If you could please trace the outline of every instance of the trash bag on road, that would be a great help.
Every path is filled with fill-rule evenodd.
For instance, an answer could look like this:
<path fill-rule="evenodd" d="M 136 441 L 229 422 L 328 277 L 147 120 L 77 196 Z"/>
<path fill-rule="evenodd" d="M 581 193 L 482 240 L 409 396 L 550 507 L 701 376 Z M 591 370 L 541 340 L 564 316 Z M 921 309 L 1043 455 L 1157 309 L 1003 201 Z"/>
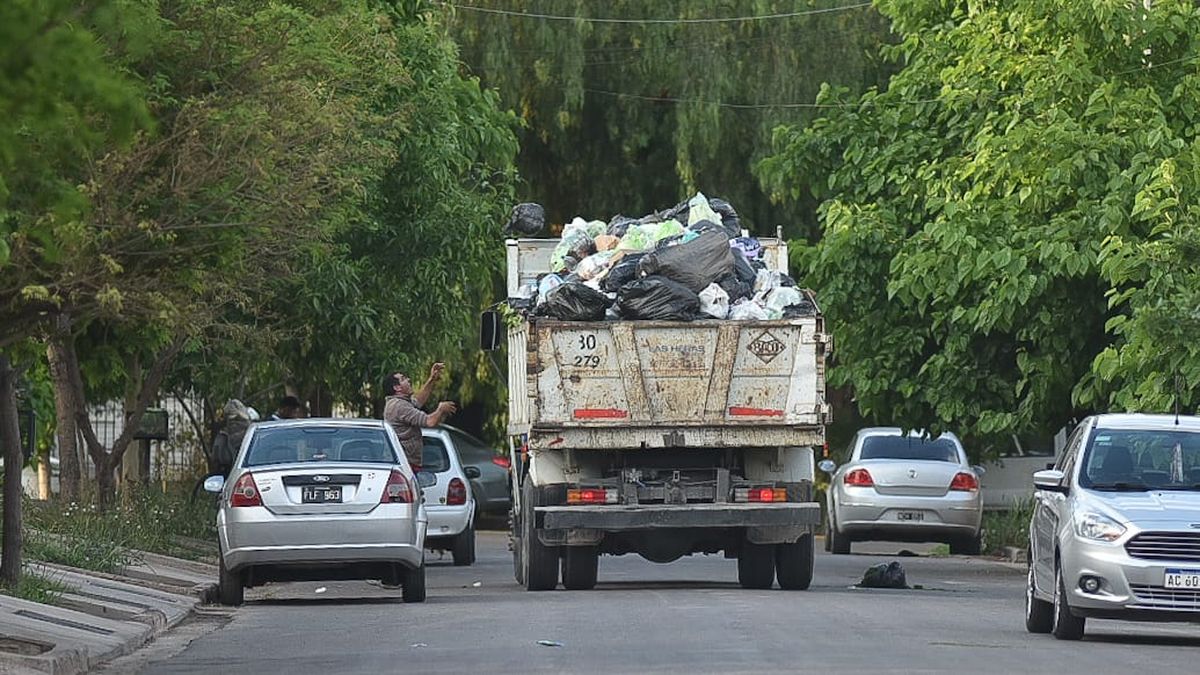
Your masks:
<path fill-rule="evenodd" d="M 545 214 L 544 209 L 541 205 L 534 203 L 519 203 L 512 210 L 509 220 L 503 228 L 503 232 L 530 235 L 537 234 L 545 227 Z"/>
<path fill-rule="evenodd" d="M 894 561 L 890 563 L 881 563 L 868 568 L 858 586 L 865 588 L 882 588 L 903 589 L 908 588 L 905 569 L 899 562 Z"/>
<path fill-rule="evenodd" d="M 716 283 L 710 285 L 699 294 L 700 304 L 700 312 L 709 317 L 717 319 L 725 319 L 729 313 L 729 295 Z"/>
<path fill-rule="evenodd" d="M 715 231 L 711 231 L 699 235 L 691 241 L 647 254 L 640 262 L 639 273 L 644 276 L 661 275 L 682 284 L 694 293 L 698 293 L 719 278 L 732 271 L 734 262 L 727 238 Z"/>
<path fill-rule="evenodd" d="M 541 315 L 569 321 L 599 321 L 604 319 L 606 309 L 612 304 L 611 300 L 603 293 L 578 282 L 566 282 L 552 289 L 541 304 L 537 308 L 537 312 Z"/>
<path fill-rule="evenodd" d="M 681 284 L 662 276 L 652 275 L 624 284 L 617 293 L 616 306 L 622 317 L 630 319 L 689 321 L 695 319 L 700 310 L 700 300 L 697 294 Z"/>

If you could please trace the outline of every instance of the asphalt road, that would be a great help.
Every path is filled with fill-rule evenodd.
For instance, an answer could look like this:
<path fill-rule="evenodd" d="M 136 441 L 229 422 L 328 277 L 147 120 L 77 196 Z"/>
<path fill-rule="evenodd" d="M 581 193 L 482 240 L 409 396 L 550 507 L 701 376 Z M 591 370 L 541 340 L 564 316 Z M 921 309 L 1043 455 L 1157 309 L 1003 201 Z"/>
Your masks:
<path fill-rule="evenodd" d="M 716 556 L 690 558 L 659 566 L 633 556 L 601 558 L 600 583 L 594 591 L 527 593 L 515 586 L 504 533 L 480 533 L 478 564 L 461 569 L 434 558 L 428 571 L 429 598 L 425 604 L 404 605 L 396 593 L 369 583 L 311 583 L 271 586 L 248 593 L 248 602 L 218 628 L 193 629 L 194 642 L 160 647 L 160 652 L 126 668 L 152 674 L 213 672 L 278 673 L 356 673 L 603 672 L 607 673 L 816 671 L 851 672 L 1052 672 L 1056 673 L 1195 672 L 1200 650 L 1200 626 L 1091 621 L 1084 642 L 1068 643 L 1025 632 L 1023 624 L 1023 573 L 1015 566 L 974 558 L 896 557 L 904 545 L 855 545 L 877 553 L 834 557 L 819 553 L 814 587 L 807 592 L 747 591 L 736 586 L 736 562 Z M 866 566 L 897 559 L 906 567 L 912 590 L 871 590 L 852 588 Z"/>

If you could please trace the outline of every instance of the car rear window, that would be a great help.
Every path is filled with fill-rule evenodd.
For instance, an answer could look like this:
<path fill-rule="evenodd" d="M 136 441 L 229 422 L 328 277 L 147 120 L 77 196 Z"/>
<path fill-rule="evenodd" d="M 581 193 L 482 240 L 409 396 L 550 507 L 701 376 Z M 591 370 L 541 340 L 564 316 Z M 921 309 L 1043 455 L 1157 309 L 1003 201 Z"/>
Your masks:
<path fill-rule="evenodd" d="M 956 443 L 951 438 L 941 437 L 934 439 L 926 439 L 908 436 L 869 436 L 864 439 L 859 459 L 888 459 L 957 462 L 960 460 Z"/>
<path fill-rule="evenodd" d="M 424 438 L 424 445 L 422 453 L 422 470 L 440 473 L 448 471 L 451 467 L 448 452 L 444 443 L 440 438 L 428 436 Z"/>
<path fill-rule="evenodd" d="M 489 462 L 497 455 L 493 449 L 478 439 L 465 433 L 452 431 L 450 433 L 461 460 L 467 464 L 472 464 Z"/>
<path fill-rule="evenodd" d="M 331 462 L 396 463 L 396 456 L 383 429 L 359 428 L 339 426 L 304 426 L 257 429 L 251 441 L 243 465 L 249 467 L 300 462 Z"/>

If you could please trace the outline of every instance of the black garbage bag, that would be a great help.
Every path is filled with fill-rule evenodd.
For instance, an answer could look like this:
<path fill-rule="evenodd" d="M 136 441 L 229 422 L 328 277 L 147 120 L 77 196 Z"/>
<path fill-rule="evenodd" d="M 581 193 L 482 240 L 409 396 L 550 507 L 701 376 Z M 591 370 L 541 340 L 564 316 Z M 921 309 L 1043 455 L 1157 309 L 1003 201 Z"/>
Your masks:
<path fill-rule="evenodd" d="M 721 224 L 715 223 L 709 220 L 702 220 L 688 227 L 694 232 L 701 233 L 708 231 L 717 231 L 724 235 L 728 238 L 726 229 Z"/>
<path fill-rule="evenodd" d="M 799 303 L 795 303 L 784 308 L 783 313 L 783 318 L 798 318 L 814 316 L 817 314 L 817 309 L 815 304 L 807 293 L 802 292 L 802 298 Z"/>
<path fill-rule="evenodd" d="M 741 299 L 753 297 L 753 283 L 743 281 L 734 273 L 728 273 L 717 280 L 716 282 L 727 294 L 731 303 Z"/>
<path fill-rule="evenodd" d="M 739 254 L 733 255 L 734 261 L 733 273 L 738 280 L 753 287 L 757 278 L 757 269 L 745 257 Z"/>
<path fill-rule="evenodd" d="M 544 208 L 536 203 L 520 203 L 513 208 L 509 220 L 503 228 L 504 233 L 514 233 L 528 235 L 536 234 L 544 228 L 545 222 L 545 215 Z"/>
<path fill-rule="evenodd" d="M 674 219 L 683 224 L 687 225 L 690 209 L 689 200 L 684 200 L 675 206 L 660 213 L 664 220 Z"/>
<path fill-rule="evenodd" d="M 682 243 L 687 235 L 683 233 L 679 234 L 668 236 L 658 240 L 654 245 L 654 250 L 661 250 Z"/>
<path fill-rule="evenodd" d="M 646 277 L 627 283 L 621 287 L 617 294 L 616 307 L 622 316 L 629 319 L 691 321 L 700 313 L 700 300 L 697 294 L 681 284 L 664 277 L 655 275 Z"/>
<path fill-rule="evenodd" d="M 636 279 L 638 275 L 637 269 L 640 260 L 644 257 L 645 253 L 626 253 L 611 267 L 608 273 L 601 282 L 601 287 L 607 292 L 616 292 L 625 284 Z"/>
<path fill-rule="evenodd" d="M 616 215 L 609 221 L 606 232 L 609 235 L 620 238 L 625 236 L 630 226 L 639 222 L 637 219 L 627 217 L 623 215 Z"/>
<path fill-rule="evenodd" d="M 606 295 L 582 283 L 574 282 L 564 282 L 549 292 L 544 302 L 538 306 L 537 311 L 539 315 L 570 321 L 599 321 L 604 319 L 606 310 L 612 303 Z"/>
<path fill-rule="evenodd" d="M 708 198 L 709 205 L 715 212 L 721 216 L 722 221 L 722 225 L 730 238 L 735 238 L 741 236 L 741 226 L 740 219 L 736 211 L 730 203 L 723 199 L 717 198 Z"/>
<path fill-rule="evenodd" d="M 882 563 L 868 568 L 858 586 L 866 588 L 882 588 L 903 589 L 908 588 L 904 567 L 898 562 Z"/>
<path fill-rule="evenodd" d="M 711 231 L 701 234 L 690 241 L 649 253 L 640 261 L 639 272 L 642 276 L 661 275 L 681 284 L 697 294 L 709 285 L 732 270 L 734 265 L 734 256 L 730 248 L 728 238 L 719 232 Z"/>

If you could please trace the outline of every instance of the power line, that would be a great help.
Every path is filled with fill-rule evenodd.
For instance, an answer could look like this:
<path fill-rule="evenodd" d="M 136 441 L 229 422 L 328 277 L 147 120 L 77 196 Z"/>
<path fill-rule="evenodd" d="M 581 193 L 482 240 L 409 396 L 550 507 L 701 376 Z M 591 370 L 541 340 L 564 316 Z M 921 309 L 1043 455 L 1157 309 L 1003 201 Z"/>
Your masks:
<path fill-rule="evenodd" d="M 489 14 L 552 21 L 563 21 L 614 24 L 704 24 L 758 21 L 779 19 L 839 12 L 870 7 L 873 2 L 862 2 L 857 4 L 784 13 L 730 17 L 664 19 L 640 18 L 635 19 L 623 18 L 582 17 L 578 16 L 531 13 L 444 2 L 438 4 L 460 10 Z"/>

